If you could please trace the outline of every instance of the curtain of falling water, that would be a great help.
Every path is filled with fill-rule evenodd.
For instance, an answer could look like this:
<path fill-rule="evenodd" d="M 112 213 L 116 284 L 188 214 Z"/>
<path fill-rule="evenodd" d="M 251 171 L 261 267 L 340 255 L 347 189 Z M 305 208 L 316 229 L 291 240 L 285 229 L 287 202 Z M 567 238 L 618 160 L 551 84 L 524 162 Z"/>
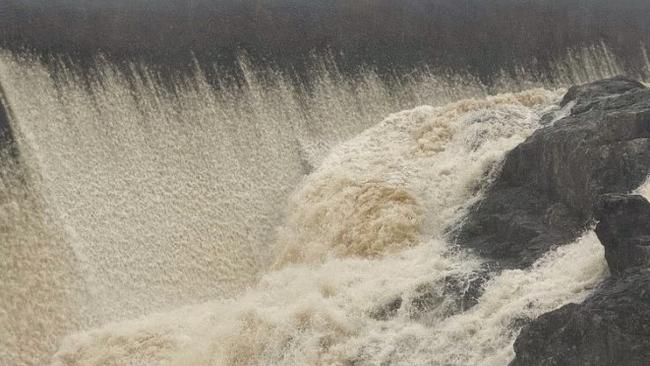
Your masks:
<path fill-rule="evenodd" d="M 469 77 L 441 76 L 424 71 L 415 74 L 390 88 L 370 71 L 351 81 L 324 63 L 315 65 L 311 92 L 300 92 L 281 74 L 269 70 L 271 83 L 261 83 L 254 68 L 243 62 L 247 85 L 214 92 L 200 73 L 184 82 L 175 94 L 158 84 L 145 66 L 133 65 L 135 80 L 129 80 L 113 66 L 98 60 L 98 74 L 88 86 L 73 68 L 65 68 L 54 78 L 45 66 L 29 57 L 18 57 L 2 51 L 0 55 L 0 79 L 13 112 L 12 122 L 21 152 L 22 165 L 9 158 L 3 158 L 1 286 L 2 296 L 0 319 L 3 349 L 0 360 L 10 364 L 37 364 L 54 350 L 60 337 L 74 330 L 230 295 L 253 283 L 274 258 L 274 228 L 281 219 L 287 196 L 313 166 L 317 165 L 330 148 L 395 111 L 421 104 L 437 105 L 462 98 L 494 92 Z M 564 83 L 580 82 L 616 73 L 619 69 L 606 49 L 596 48 L 568 55 L 552 77 Z M 522 77 L 503 79 L 496 90 L 517 90 L 544 83 Z"/>

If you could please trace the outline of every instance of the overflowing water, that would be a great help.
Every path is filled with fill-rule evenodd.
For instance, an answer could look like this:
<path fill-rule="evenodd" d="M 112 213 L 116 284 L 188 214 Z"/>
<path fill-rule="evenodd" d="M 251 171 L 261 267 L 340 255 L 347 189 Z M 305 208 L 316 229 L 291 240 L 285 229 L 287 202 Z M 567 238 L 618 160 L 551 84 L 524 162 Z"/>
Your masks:
<path fill-rule="evenodd" d="M 614 57 L 603 47 L 571 53 L 545 79 L 527 79 L 525 70 L 488 88 L 469 76 L 443 76 L 424 70 L 390 86 L 370 70 L 351 80 L 326 63 L 315 65 L 310 87 L 298 87 L 283 74 L 273 70 L 260 71 L 242 61 L 245 85 L 213 88 L 200 71 L 172 88 L 162 85 L 144 65 L 133 65 L 129 75 L 98 59 L 96 77 L 87 80 L 73 67 L 61 65 L 56 75 L 33 58 L 0 52 L 0 79 L 20 153 L 19 160 L 4 158 L 0 207 L 2 254 L 0 258 L 0 364 L 109 365 L 502 365 L 513 357 L 512 344 L 523 322 L 565 303 L 583 299 L 607 273 L 601 247 L 592 231 L 574 243 L 550 252 L 529 269 L 488 274 L 481 260 L 445 241 L 445 230 L 461 222 L 465 210 L 480 197 L 498 171 L 503 155 L 540 127 L 540 117 L 547 113 L 563 114 L 556 105 L 566 85 L 621 73 Z M 479 280 L 484 291 L 475 306 L 464 306 L 463 298 Z"/>

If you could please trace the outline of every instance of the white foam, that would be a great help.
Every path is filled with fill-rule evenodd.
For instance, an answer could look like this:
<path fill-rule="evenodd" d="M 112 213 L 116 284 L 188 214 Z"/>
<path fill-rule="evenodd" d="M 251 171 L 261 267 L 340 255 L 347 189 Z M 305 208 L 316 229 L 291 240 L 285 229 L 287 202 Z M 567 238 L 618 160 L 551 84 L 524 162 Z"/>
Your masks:
<path fill-rule="evenodd" d="M 479 196 L 480 184 L 488 184 L 485 176 L 495 169 L 503 154 L 521 141 L 538 126 L 539 114 L 558 94 L 538 89 L 516 94 L 506 94 L 484 99 L 470 99 L 436 108 L 422 107 L 392 115 L 384 121 L 337 148 L 326 158 L 318 171 L 308 177 L 301 187 L 291 198 L 287 222 L 280 230 L 279 241 L 283 248 L 278 262 L 319 261 L 333 253 L 337 255 L 358 255 L 371 257 L 418 244 L 422 234 L 439 238 L 444 228 L 460 217 L 463 209 Z"/>
<path fill-rule="evenodd" d="M 438 105 L 500 91 L 517 91 L 543 86 L 537 74 L 504 75 L 490 89 L 471 76 L 440 76 L 423 69 L 390 86 L 369 70 L 353 79 L 343 76 L 325 62 L 315 65 L 308 92 L 274 69 L 260 70 L 242 61 L 244 86 L 230 88 L 225 80 L 217 92 L 200 72 L 174 85 L 175 94 L 159 84 L 155 73 L 141 65 L 132 65 L 132 78 L 100 59 L 88 84 L 74 67 L 61 62 L 56 75 L 33 57 L 0 52 L 0 79 L 15 117 L 11 121 L 31 183 L 29 189 L 6 193 L 11 203 L 2 202 L 0 238 L 7 248 L 0 260 L 0 335 L 0 364 L 44 364 L 66 333 L 212 299 L 216 302 L 118 324 L 68 338 L 56 361 L 66 364 L 180 363 L 184 360 L 224 360 L 237 364 L 251 359 L 266 364 L 285 351 L 298 365 L 336 360 L 355 354 L 350 342 L 375 328 L 365 315 L 371 306 L 444 275 L 470 276 L 478 261 L 448 252 L 441 233 L 477 199 L 505 153 L 535 128 L 542 107 L 560 94 L 542 90 L 464 101 L 443 107 L 422 107 L 396 114 L 327 155 L 329 150 L 395 111 L 423 104 Z M 564 86 L 621 73 L 615 61 L 604 47 L 569 54 L 547 77 Z M 274 261 L 279 272 L 268 275 L 258 287 L 255 283 Z M 323 165 L 300 185 L 303 174 Z M 281 316 L 281 306 L 289 306 L 293 315 Z M 391 327 L 416 327 L 410 321 Z M 245 295 L 237 295 L 248 286 L 256 286 Z M 217 330 L 201 330 L 204 323 Z M 378 353 L 390 354 L 390 345 Z"/>
<path fill-rule="evenodd" d="M 448 301 L 455 301 L 452 294 L 422 319 L 410 303 L 426 284 L 433 291 L 443 291 L 444 280 L 451 278 L 462 280 L 476 276 L 482 261 L 451 248 L 444 242 L 443 229 L 462 215 L 464 207 L 480 197 L 482 185 L 505 153 L 536 129 L 540 113 L 559 95 L 542 89 L 475 100 L 467 100 L 442 107 L 421 107 L 394 115 L 336 149 L 323 162 L 322 166 L 305 180 L 290 201 L 287 220 L 279 232 L 280 255 L 276 271 L 265 274 L 258 285 L 233 300 L 211 303 L 114 325 L 68 338 L 55 356 L 53 365 L 101 365 L 110 362 L 134 365 L 162 364 L 175 365 L 342 365 L 347 363 L 412 365 L 436 363 L 460 365 L 508 359 L 517 327 L 512 324 L 517 317 L 535 316 L 571 300 L 579 300 L 600 277 L 604 268 L 600 247 L 593 234 L 542 259 L 529 271 L 507 271 L 489 282 L 479 304 L 469 311 L 448 318 Z M 401 296 L 403 305 L 391 319 L 377 320 L 377 308 Z"/>
<path fill-rule="evenodd" d="M 532 318 L 570 301 L 581 301 L 606 273 L 602 247 L 592 231 L 575 243 L 549 253 L 529 270 L 506 271 L 488 283 L 479 303 L 469 311 L 444 319 L 440 316 L 425 323 L 411 318 L 406 305 L 388 321 L 374 320 L 370 315 L 376 306 L 389 301 L 399 294 L 408 299 L 419 285 L 451 276 L 465 276 L 480 263 L 475 259 L 442 255 L 440 242 L 433 242 L 397 255 L 374 261 L 359 259 L 332 260 L 318 267 L 294 266 L 265 276 L 258 287 L 232 302 L 211 303 L 153 316 L 139 321 L 110 325 L 98 330 L 68 338 L 55 357 L 52 365 L 107 365 L 112 364 L 155 365 L 342 365 L 354 361 L 359 364 L 424 365 L 435 364 L 458 365 L 504 365 L 513 357 L 512 344 L 518 331 L 517 320 Z"/>

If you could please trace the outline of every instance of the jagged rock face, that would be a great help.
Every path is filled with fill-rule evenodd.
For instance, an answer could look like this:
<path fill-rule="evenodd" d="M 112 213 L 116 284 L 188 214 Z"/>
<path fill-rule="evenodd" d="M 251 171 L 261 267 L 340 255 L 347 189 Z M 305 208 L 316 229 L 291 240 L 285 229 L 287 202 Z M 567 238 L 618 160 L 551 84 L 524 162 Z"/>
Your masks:
<path fill-rule="evenodd" d="M 394 317 L 405 303 L 410 303 L 406 308 L 410 318 L 424 321 L 446 317 L 465 311 L 476 305 L 483 292 L 483 284 L 489 280 L 489 272 L 476 272 L 471 278 L 459 278 L 451 276 L 446 277 L 439 281 L 428 283 L 424 283 L 418 287 L 414 293 L 409 296 L 400 295 L 381 305 L 371 312 L 371 317 L 377 320 L 387 320 Z"/>
<path fill-rule="evenodd" d="M 581 304 L 570 304 L 541 316 L 522 330 L 514 345 L 516 357 L 511 366 L 553 365 L 628 366 L 650 366 L 650 269 L 637 267 L 624 273 L 621 278 L 611 278 L 605 281 L 594 295 Z"/>
<path fill-rule="evenodd" d="M 650 262 L 650 203 L 640 195 L 625 195 L 611 194 L 602 196 L 596 204 L 595 215 L 599 222 L 596 228 L 596 233 L 605 248 L 605 256 L 612 275 L 618 276 L 628 269 L 638 266 L 647 266 Z"/>
<path fill-rule="evenodd" d="M 598 223 L 596 232 L 606 251 L 606 259 L 613 275 L 582 304 L 571 304 L 541 316 L 523 329 L 515 344 L 516 358 L 511 365 L 650 365 L 650 257 L 648 253 L 650 242 L 650 204 L 643 196 L 633 195 L 610 194 L 600 197 L 596 204 L 595 213 Z"/>
<path fill-rule="evenodd" d="M 515 204 L 535 225 L 537 236 L 520 246 L 511 245 L 511 254 L 527 254 L 532 242 L 541 237 L 570 233 L 595 219 L 598 223 L 595 230 L 605 250 L 605 255 L 612 275 L 581 304 L 570 304 L 539 317 L 523 328 L 514 345 L 516 357 L 510 366 L 537 365 L 650 365 L 650 204 L 643 196 L 626 194 L 641 184 L 650 171 L 650 94 L 641 84 L 621 78 L 617 78 L 570 89 L 562 104 L 575 103 L 570 116 L 551 127 L 541 130 L 509 155 L 501 177 L 494 190 L 499 191 L 517 190 L 537 192 L 541 198 L 531 194 L 537 207 L 524 203 Z M 556 224 L 548 224 L 549 235 L 538 221 L 541 217 L 541 211 L 560 204 L 564 209 L 555 218 L 569 218 L 565 229 Z M 519 225 L 515 230 L 523 230 L 531 225 Z"/>
<path fill-rule="evenodd" d="M 573 86 L 569 89 L 559 105 L 563 107 L 573 101 L 578 106 L 591 103 L 600 98 L 619 95 L 631 91 L 635 89 L 640 90 L 645 89 L 644 85 L 637 81 L 623 77 L 616 77 L 614 78 L 606 79 L 583 85 Z"/>
<path fill-rule="evenodd" d="M 507 155 L 499 176 L 482 201 L 471 210 L 463 226 L 452 234 L 460 245 L 471 248 L 503 268 L 526 268 L 554 246 L 571 242 L 593 223 L 598 222 L 596 232 L 606 250 L 606 257 L 613 277 L 604 282 L 583 304 L 570 304 L 539 317 L 525 326 L 515 344 L 516 357 L 511 365 L 650 365 L 650 205 L 643 197 L 627 194 L 642 183 L 650 172 L 650 90 L 634 80 L 619 77 L 571 88 L 560 104 L 571 108 L 571 115 L 539 130 Z"/>
<path fill-rule="evenodd" d="M 650 172 L 650 91 L 638 82 L 620 77 L 571 88 L 563 100 L 563 104 L 575 103 L 569 116 L 539 130 L 507 155 L 500 175 L 484 199 L 471 210 L 464 224 L 458 231 L 451 234 L 460 245 L 474 249 L 479 254 L 493 260 L 503 267 L 525 268 L 554 246 L 567 243 L 575 239 L 593 221 L 593 207 L 599 196 L 606 193 L 627 193 L 641 184 Z"/>

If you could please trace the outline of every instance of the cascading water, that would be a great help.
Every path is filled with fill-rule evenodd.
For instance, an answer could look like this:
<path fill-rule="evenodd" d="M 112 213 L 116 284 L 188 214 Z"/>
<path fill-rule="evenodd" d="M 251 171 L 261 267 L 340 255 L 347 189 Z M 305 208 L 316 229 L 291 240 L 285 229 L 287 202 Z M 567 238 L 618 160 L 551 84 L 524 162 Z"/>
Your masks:
<path fill-rule="evenodd" d="M 463 207 L 480 193 L 483 176 L 494 168 L 502 155 L 534 130 L 541 111 L 559 94 L 537 89 L 527 92 L 453 103 L 440 108 L 424 107 L 396 114 L 333 151 L 317 171 L 310 175 L 291 199 L 289 219 L 279 232 L 279 242 L 283 247 L 277 265 L 283 268 L 265 275 L 257 286 L 234 300 L 211 303 L 129 323 L 121 323 L 68 339 L 55 358 L 54 365 L 90 364 L 109 359 L 129 364 L 212 365 L 298 365 L 393 364 L 397 365 L 506 363 L 512 352 L 509 347 L 516 333 L 511 326 L 520 318 L 537 315 L 568 301 L 579 300 L 607 271 L 597 239 L 590 233 L 573 245 L 548 255 L 529 271 L 507 271 L 489 282 L 477 306 L 459 314 L 453 305 L 460 294 L 444 293 L 444 283 L 450 279 L 462 283 L 478 275 L 482 261 L 456 250 L 443 240 L 442 230 L 462 214 Z M 399 297 L 404 300 L 396 313 L 385 317 L 377 316 L 377 308 Z M 440 297 L 421 307 L 415 301 L 425 287 Z M 573 262 L 572 271 L 566 271 L 566 262 Z M 585 258 L 575 264 L 575 257 Z"/>
<path fill-rule="evenodd" d="M 278 73 L 269 88 L 245 63 L 246 87 L 214 91 L 199 73 L 173 93 L 157 83 L 151 73 L 136 64 L 131 78 L 99 60 L 96 78 L 88 82 L 66 66 L 54 77 L 40 62 L 0 52 L 0 79 L 13 112 L 12 124 L 21 153 L 21 165 L 9 158 L 3 173 L 2 208 L 4 251 L 0 264 L 2 303 L 3 364 L 47 364 L 55 350 L 52 365 L 425 365 L 505 364 L 513 355 L 512 344 L 523 319 L 534 317 L 570 301 L 580 301 L 607 272 L 600 245 L 591 231 L 575 243 L 550 252 L 530 269 L 487 273 L 482 261 L 446 242 L 444 231 L 461 220 L 465 209 L 482 196 L 505 153 L 539 127 L 541 114 L 563 112 L 555 106 L 563 91 L 538 88 L 542 82 L 504 79 L 496 96 L 487 96 L 488 88 L 470 81 L 424 74 L 392 90 L 370 72 L 360 81 L 349 81 L 322 68 L 309 94 L 299 92 Z M 600 49 L 569 57 L 552 79 L 570 83 L 600 78 L 620 71 L 606 51 Z M 473 307 L 459 306 L 472 281 L 487 277 L 482 296 Z M 388 116 L 393 111 L 418 104 L 432 104 Z"/>

